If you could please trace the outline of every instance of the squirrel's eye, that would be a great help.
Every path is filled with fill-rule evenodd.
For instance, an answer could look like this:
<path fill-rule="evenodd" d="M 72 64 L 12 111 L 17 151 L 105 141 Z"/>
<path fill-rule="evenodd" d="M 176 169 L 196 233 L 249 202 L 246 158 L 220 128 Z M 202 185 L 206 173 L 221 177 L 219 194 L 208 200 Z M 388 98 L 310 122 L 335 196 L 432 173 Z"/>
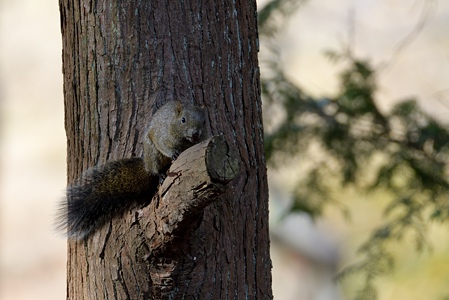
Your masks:
<path fill-rule="evenodd" d="M 185 117 L 182 117 L 181 121 L 182 123 L 186 123 L 186 121 Z"/>

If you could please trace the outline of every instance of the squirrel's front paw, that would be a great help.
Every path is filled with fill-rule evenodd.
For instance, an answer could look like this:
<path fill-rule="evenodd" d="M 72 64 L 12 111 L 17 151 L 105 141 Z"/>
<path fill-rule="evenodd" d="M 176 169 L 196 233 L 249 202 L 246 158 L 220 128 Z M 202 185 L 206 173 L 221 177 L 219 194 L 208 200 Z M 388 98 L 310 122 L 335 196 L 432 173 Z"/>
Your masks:
<path fill-rule="evenodd" d="M 159 179 L 159 185 L 163 185 L 162 184 L 167 176 L 166 174 L 161 172 L 162 173 L 158 173 Z"/>
<path fill-rule="evenodd" d="M 172 158 L 172 162 L 176 160 L 179 156 L 180 155 L 179 151 L 177 151 L 172 155 L 171 160 Z"/>

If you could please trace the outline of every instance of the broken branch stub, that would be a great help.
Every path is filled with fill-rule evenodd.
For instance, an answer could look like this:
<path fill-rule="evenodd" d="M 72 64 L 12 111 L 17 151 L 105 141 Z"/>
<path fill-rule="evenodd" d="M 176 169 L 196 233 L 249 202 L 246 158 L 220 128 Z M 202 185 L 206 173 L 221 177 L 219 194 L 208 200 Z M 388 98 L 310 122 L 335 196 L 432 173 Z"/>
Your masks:
<path fill-rule="evenodd" d="M 197 227 L 201 219 L 202 213 L 205 207 L 217 199 L 224 192 L 224 188 L 227 183 L 236 177 L 239 171 L 239 165 L 236 153 L 225 140 L 222 135 L 212 137 L 184 151 L 179 156 L 167 172 L 167 176 L 159 190 L 158 194 L 150 204 L 151 215 L 155 218 L 147 225 L 147 236 L 153 256 L 160 255 L 161 252 L 176 252 L 180 245 Z"/>

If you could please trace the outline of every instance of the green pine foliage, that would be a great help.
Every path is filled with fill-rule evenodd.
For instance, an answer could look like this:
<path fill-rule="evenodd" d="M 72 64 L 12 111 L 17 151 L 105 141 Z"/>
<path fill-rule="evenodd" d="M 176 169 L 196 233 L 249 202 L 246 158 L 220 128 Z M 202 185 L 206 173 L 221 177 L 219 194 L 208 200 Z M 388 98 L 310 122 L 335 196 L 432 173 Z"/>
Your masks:
<path fill-rule="evenodd" d="M 273 25 L 274 19 L 270 21 L 271 13 L 278 19 L 284 8 L 292 5 L 291 1 L 272 1 L 261 10 L 259 22 L 262 44 L 271 54 L 261 59 L 262 70 L 261 83 L 265 117 L 265 150 L 269 167 L 281 168 L 290 164 L 293 156 L 307 157 L 307 165 L 299 165 L 302 175 L 292 195 L 294 202 L 292 210 L 301 210 L 315 217 L 320 215 L 328 204 L 338 204 L 347 212 L 333 193 L 336 187 L 354 187 L 362 193 L 378 189 L 386 190 L 394 196 L 385 211 L 384 221 L 359 248 L 359 261 L 343 269 L 338 277 L 343 278 L 353 274 L 362 275 L 364 284 L 354 299 L 376 299 L 375 279 L 392 272 L 396 259 L 389 249 L 392 243 L 403 242 L 405 237 L 413 237 L 418 252 L 428 246 L 426 239 L 427 224 L 432 221 L 449 224 L 449 126 L 442 124 L 420 108 L 414 99 L 405 99 L 388 112 L 381 112 L 376 104 L 377 80 L 376 70 L 369 61 L 356 58 L 349 53 L 342 54 L 331 52 L 326 55 L 344 65 L 340 78 L 339 93 L 333 97 L 316 99 L 306 94 L 286 77 L 279 63 L 278 50 L 272 41 L 280 28 Z M 275 119 L 266 116 L 280 116 Z"/>

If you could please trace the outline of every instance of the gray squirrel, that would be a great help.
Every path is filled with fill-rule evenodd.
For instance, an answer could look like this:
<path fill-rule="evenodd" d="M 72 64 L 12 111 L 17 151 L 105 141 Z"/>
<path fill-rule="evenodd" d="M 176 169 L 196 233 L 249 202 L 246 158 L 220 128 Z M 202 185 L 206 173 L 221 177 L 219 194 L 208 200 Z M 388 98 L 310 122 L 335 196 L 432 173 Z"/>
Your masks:
<path fill-rule="evenodd" d="M 57 228 L 66 232 L 69 238 L 80 240 L 87 237 L 115 216 L 122 214 L 135 202 L 148 203 L 156 192 L 158 184 L 165 178 L 165 173 L 174 159 L 183 151 L 204 139 L 206 134 L 206 128 L 204 110 L 196 106 L 184 104 L 178 101 L 169 101 L 156 111 L 151 120 L 144 136 L 144 157 L 127 158 L 108 162 L 104 165 L 87 170 L 75 183 L 66 190 L 66 199 L 61 203 L 57 218 Z"/>

